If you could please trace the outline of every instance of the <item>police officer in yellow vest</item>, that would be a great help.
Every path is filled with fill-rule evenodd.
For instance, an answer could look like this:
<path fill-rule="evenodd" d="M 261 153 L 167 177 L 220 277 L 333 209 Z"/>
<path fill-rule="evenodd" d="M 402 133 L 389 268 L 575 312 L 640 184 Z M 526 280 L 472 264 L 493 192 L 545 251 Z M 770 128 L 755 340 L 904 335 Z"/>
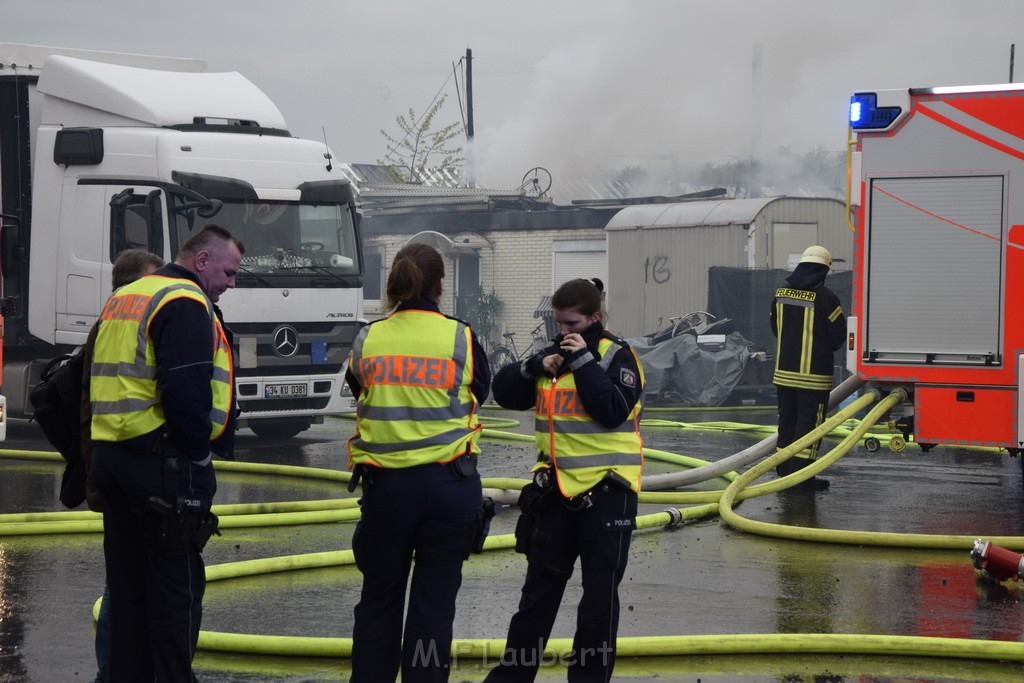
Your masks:
<path fill-rule="evenodd" d="M 360 599 L 354 610 L 352 683 L 394 681 L 400 670 L 403 683 L 448 680 L 456 594 L 461 584 L 462 563 L 468 555 L 481 512 L 482 490 L 476 463 L 480 430 L 478 407 L 489 395 L 490 375 L 485 352 L 467 323 L 441 314 L 438 307 L 443 285 L 444 263 L 437 251 L 426 244 L 409 244 L 396 254 L 385 287 L 390 315 L 363 328 L 353 344 L 346 378 L 357 400 L 356 434 L 349 440 L 350 467 L 362 483 L 361 516 L 352 541 L 356 564 L 364 576 Z M 410 570 L 409 604 L 403 631 L 403 613 Z"/>
<path fill-rule="evenodd" d="M 92 456 L 91 473 L 104 501 L 104 551 L 111 600 L 108 681 L 194 681 L 191 665 L 200 626 L 205 579 L 201 549 L 216 527 L 216 518 L 209 512 L 216 486 L 211 460 L 211 449 L 230 456 L 233 434 L 233 377 L 230 338 L 214 303 L 234 282 L 245 247 L 226 230 L 211 224 L 185 241 L 173 263 L 114 292 L 101 313 L 93 351 L 90 378 Z"/>
<path fill-rule="evenodd" d="M 773 334 L 777 337 L 776 364 L 773 381 L 776 388 L 779 418 L 777 448 L 782 449 L 813 430 L 824 421 L 833 382 L 834 354 L 842 345 L 846 336 L 846 321 L 838 297 L 823 284 L 832 264 L 831 254 L 824 247 L 816 245 L 807 248 L 783 287 L 777 289 L 770 310 L 770 322 Z M 776 467 L 778 476 L 785 476 L 810 464 L 817 456 L 819 440 Z M 804 488 L 821 490 L 829 487 L 829 482 L 825 478 L 813 477 L 800 484 Z"/>
<path fill-rule="evenodd" d="M 603 286 L 599 279 L 564 282 L 550 300 L 561 331 L 554 345 L 529 358 L 502 368 L 495 377 L 494 397 L 502 407 L 522 410 L 534 408 L 538 461 L 533 469 L 534 481 L 523 489 L 519 502 L 522 513 L 516 528 L 517 551 L 527 554 L 528 568 L 518 608 L 509 626 L 505 650 L 499 665 L 488 674 L 487 682 L 533 681 L 576 559 L 581 560 L 583 593 L 578 609 L 572 655 L 568 658 L 569 681 L 609 681 L 612 675 L 619 616 L 618 587 L 625 572 L 636 513 L 643 461 L 639 419 L 644 380 L 641 364 L 632 348 L 603 329 Z"/>

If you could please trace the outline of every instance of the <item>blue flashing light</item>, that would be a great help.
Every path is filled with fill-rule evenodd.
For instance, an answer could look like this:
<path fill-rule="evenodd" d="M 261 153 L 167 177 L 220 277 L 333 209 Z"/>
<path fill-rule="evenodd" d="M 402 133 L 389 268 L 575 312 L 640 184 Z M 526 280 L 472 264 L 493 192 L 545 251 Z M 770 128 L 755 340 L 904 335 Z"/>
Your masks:
<path fill-rule="evenodd" d="M 862 102 L 855 99 L 851 101 L 850 110 L 850 118 L 849 118 L 851 125 L 856 126 L 856 124 L 860 123 L 862 116 Z"/>
<path fill-rule="evenodd" d="M 898 106 L 882 107 L 877 107 L 877 95 L 873 93 L 857 93 L 852 96 L 850 106 L 850 127 L 857 130 L 872 129 L 886 129 L 901 115 L 902 108 Z"/>

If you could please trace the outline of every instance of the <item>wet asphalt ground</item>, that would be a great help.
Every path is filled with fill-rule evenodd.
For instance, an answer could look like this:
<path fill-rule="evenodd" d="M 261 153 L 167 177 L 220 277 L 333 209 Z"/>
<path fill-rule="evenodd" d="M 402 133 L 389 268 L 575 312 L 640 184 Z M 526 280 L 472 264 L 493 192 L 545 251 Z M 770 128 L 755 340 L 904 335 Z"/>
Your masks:
<path fill-rule="evenodd" d="M 672 529 L 641 531 L 634 536 L 631 559 L 621 591 L 621 636 L 717 635 L 791 633 L 934 636 L 1018 642 L 1024 640 L 1024 581 L 992 585 L 978 579 L 967 550 L 927 550 L 813 543 L 758 536 L 734 529 L 715 516 Z M 912 444 L 897 454 L 884 447 L 873 454 L 860 445 L 826 471 L 832 487 L 819 493 L 784 492 L 744 501 L 736 510 L 749 519 L 820 528 L 984 536 L 1024 536 L 1024 498 L 1020 461 L 994 451 L 939 447 L 925 454 Z M 95 673 L 91 608 L 104 584 L 100 533 L 0 538 L 0 682 L 91 681 Z M 616 681 L 1023 681 L 1024 663 L 907 656 L 751 654 L 619 659 Z M 276 635 L 348 637 L 360 584 L 359 571 L 350 566 L 270 574 L 209 584 L 203 628 L 214 631 Z M 517 601 L 525 566 L 524 558 L 507 549 L 475 556 L 466 564 L 455 626 L 455 638 L 502 638 Z M 209 543 L 206 564 L 350 548 L 353 522 L 229 530 Z M 348 679 L 348 660 L 200 652 L 194 664 L 202 681 L 339 681 Z M 353 422 L 335 418 L 291 440 L 262 440 L 247 430 L 239 431 L 238 458 L 244 461 L 345 469 L 344 441 L 352 432 Z M 59 510 L 59 464 L 4 458 L 0 460 L 0 513 Z M 341 484 L 302 478 L 222 473 L 216 503 L 325 499 L 349 495 Z M 723 458 L 764 438 L 756 432 L 644 427 L 646 446 L 709 460 Z M 535 457 L 530 444 L 487 439 L 480 462 L 482 476 L 523 476 Z M 771 409 L 647 414 L 651 417 L 694 423 L 717 421 L 772 424 Z M 4 448 L 50 450 L 34 424 L 12 422 Z M 553 636 L 571 638 L 579 592 L 578 571 L 568 587 Z M 488 666 L 480 660 L 460 658 L 450 680 L 482 680 Z M 491 534 L 512 533 L 516 517 L 512 509 L 494 519 Z M 529 433 L 528 415 L 488 409 L 484 417 L 513 417 L 523 422 L 509 431 Z M 565 668 L 546 665 L 537 680 L 565 680 Z M 646 473 L 674 471 L 672 466 L 648 461 Z M 641 515 L 667 507 L 641 505 Z M 698 486 L 717 489 L 721 481 Z"/>

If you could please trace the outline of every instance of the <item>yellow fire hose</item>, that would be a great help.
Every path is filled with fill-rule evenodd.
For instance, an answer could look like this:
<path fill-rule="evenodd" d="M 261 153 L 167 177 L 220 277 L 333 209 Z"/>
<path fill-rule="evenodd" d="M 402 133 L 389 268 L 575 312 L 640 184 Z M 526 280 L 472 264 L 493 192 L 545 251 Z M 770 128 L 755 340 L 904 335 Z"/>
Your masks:
<path fill-rule="evenodd" d="M 731 472 L 725 479 L 733 481 L 723 491 L 641 492 L 640 503 L 703 504 L 681 510 L 674 509 L 637 517 L 638 530 L 655 528 L 719 512 L 725 522 L 743 531 L 799 540 L 927 548 L 970 548 L 975 537 L 804 529 L 753 521 L 738 516 L 731 506 L 740 500 L 777 491 L 813 476 L 847 453 L 899 397 L 887 397 L 828 455 L 789 476 L 759 485 L 750 484 L 777 464 L 828 433 L 875 400 L 878 396 L 867 393 L 802 439 L 766 459 L 741 476 Z M 912 655 L 926 657 L 1024 661 L 1024 643 L 950 638 L 857 634 L 716 634 L 618 638 L 619 657 L 789 653 L 808 654 Z M 352 498 L 336 500 L 214 506 L 224 528 L 350 520 L 359 517 Z M 283 636 L 202 631 L 198 648 L 208 651 L 290 656 L 347 657 L 351 655 L 351 638 Z M 207 566 L 208 582 L 270 573 L 354 564 L 351 549 L 251 560 Z M 19 526 L 40 528 L 36 533 L 72 533 L 101 531 L 99 516 L 85 511 L 0 516 L 0 535 L 18 533 Z M 348 472 L 310 468 L 216 461 L 218 470 L 320 478 L 346 483 Z M 504 645 L 500 639 L 454 640 L 451 650 L 456 658 L 497 660 Z M 707 464 L 699 460 L 648 449 L 647 456 L 691 467 Z M 498 478 L 483 481 L 496 491 L 518 492 L 527 480 Z M 28 451 L 0 451 L 2 456 L 62 462 L 57 454 Z M 545 656 L 565 657 L 571 649 L 571 638 L 550 639 Z M 510 549 L 515 541 L 511 534 L 488 537 L 484 550 Z M 1009 549 L 1024 549 L 1024 539 L 1015 537 L 986 537 Z M 485 431 L 485 436 L 531 441 L 533 436 Z M 100 600 L 93 605 L 94 618 L 98 615 Z"/>

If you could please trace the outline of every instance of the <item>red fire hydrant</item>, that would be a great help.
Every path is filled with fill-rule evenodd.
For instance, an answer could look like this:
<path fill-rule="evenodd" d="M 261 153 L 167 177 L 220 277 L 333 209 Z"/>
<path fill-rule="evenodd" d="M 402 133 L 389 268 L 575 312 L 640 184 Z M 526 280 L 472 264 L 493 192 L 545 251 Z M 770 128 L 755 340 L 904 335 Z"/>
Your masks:
<path fill-rule="evenodd" d="M 979 570 L 984 578 L 994 582 L 1003 582 L 1011 579 L 1018 580 L 1024 572 L 1024 555 L 996 546 L 991 543 L 982 539 L 977 539 L 971 552 L 974 567 Z"/>

